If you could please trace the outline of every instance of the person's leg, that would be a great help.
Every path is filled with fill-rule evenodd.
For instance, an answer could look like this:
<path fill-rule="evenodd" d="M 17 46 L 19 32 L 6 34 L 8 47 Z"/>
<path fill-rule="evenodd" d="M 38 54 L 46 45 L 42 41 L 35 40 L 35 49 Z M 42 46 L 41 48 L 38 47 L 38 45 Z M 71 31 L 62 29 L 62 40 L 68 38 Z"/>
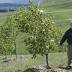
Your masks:
<path fill-rule="evenodd" d="M 68 58 L 68 66 L 70 66 L 71 62 L 71 60 L 72 59 Z"/>
<path fill-rule="evenodd" d="M 66 67 L 71 68 L 70 64 L 71 66 L 72 54 L 72 45 L 68 45 L 67 55 L 68 57 L 68 66 Z"/>

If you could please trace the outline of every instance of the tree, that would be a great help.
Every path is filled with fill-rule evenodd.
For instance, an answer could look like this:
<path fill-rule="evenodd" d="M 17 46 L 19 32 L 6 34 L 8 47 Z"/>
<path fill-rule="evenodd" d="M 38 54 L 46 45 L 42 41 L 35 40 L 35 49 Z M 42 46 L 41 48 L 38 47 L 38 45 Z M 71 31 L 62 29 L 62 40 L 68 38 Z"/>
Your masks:
<path fill-rule="evenodd" d="M 12 21 L 10 20 L 14 21 L 9 17 L 8 17 L 5 23 L 6 24 L 3 24 L 0 28 L 0 50 L 1 52 L 0 53 L 3 54 L 7 55 L 8 54 L 16 54 L 16 45 L 14 44 L 16 44 L 15 40 L 16 40 L 17 31 L 15 30 L 16 28 L 15 29 L 15 24 L 10 22 Z M 15 51 L 15 52 L 14 53 L 14 51 Z"/>
<path fill-rule="evenodd" d="M 52 17 L 46 17 L 46 16 L 43 12 L 43 11 L 39 9 L 36 5 L 32 5 L 26 8 L 19 8 L 11 18 L 12 19 L 11 23 L 15 23 L 16 27 L 17 27 L 19 32 L 22 32 L 27 34 L 27 36 L 24 40 L 24 41 L 26 44 L 27 46 L 28 44 L 28 50 L 32 55 L 33 53 L 33 58 L 34 58 L 38 55 L 36 54 L 45 55 L 46 56 L 46 60 L 47 68 L 49 68 L 48 59 L 48 55 L 50 51 L 50 50 L 54 49 L 54 47 L 56 44 L 55 43 L 57 36 L 57 32 L 55 26 L 52 21 Z"/>

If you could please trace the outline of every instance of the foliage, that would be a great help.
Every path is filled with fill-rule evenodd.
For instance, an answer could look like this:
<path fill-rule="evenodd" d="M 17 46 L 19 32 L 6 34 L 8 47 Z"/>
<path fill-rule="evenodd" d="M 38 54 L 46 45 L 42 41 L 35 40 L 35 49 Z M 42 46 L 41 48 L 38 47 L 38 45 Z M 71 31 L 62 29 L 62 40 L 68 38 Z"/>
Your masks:
<path fill-rule="evenodd" d="M 55 42 L 56 39 L 58 34 L 54 24 L 53 25 L 52 17 L 47 17 L 44 15 L 42 10 L 38 9 L 38 7 L 34 5 L 32 5 L 26 8 L 19 8 L 16 12 L 16 13 L 13 18 L 14 19 L 15 19 L 13 22 L 15 21 L 15 23 L 17 27 L 20 32 L 27 33 L 28 36 L 24 39 L 24 42 L 27 43 L 25 44 L 29 46 L 28 51 L 29 49 L 29 52 L 33 54 L 33 57 L 36 57 L 36 54 L 40 54 L 43 55 L 48 54 L 49 51 L 53 50 L 56 45 Z"/>
<path fill-rule="evenodd" d="M 15 30 L 15 28 L 13 24 L 11 24 L 11 20 L 10 17 L 8 17 L 5 23 L 6 24 L 3 24 L 0 28 L 0 53 L 3 54 L 10 54 L 14 52 L 15 50 L 15 44 L 16 34 L 17 34 Z"/>
<path fill-rule="evenodd" d="M 3 40 L 4 39 L 4 41 L 7 41 L 8 40 L 9 43 L 10 43 L 10 46 L 8 48 L 6 46 L 4 46 L 5 48 L 1 47 L 2 46 L 5 45 L 5 43 L 6 43 L 6 45 L 9 45 L 6 42 L 4 43 L 3 41 L 3 44 L 1 44 L 1 46 L 0 47 L 1 47 L 1 50 L 0 51 L 2 52 L 6 50 L 1 51 L 2 49 L 5 49 L 6 48 L 7 51 L 6 51 L 8 53 L 8 52 L 12 52 L 13 51 L 15 53 L 16 37 L 18 35 L 19 32 L 22 32 L 22 33 L 26 34 L 26 37 L 24 37 L 24 42 L 26 43 L 26 45 L 28 45 L 28 48 L 27 48 L 29 52 L 32 53 L 34 57 L 36 57 L 36 54 L 41 54 L 41 55 L 44 55 L 45 53 L 48 53 L 48 52 L 54 52 L 55 50 L 57 50 L 58 46 L 56 44 L 59 41 L 57 39 L 58 36 L 60 35 L 61 32 L 59 32 L 59 30 L 57 29 L 55 24 L 53 24 L 53 20 L 52 20 L 52 17 L 50 16 L 49 17 L 42 13 L 41 10 L 37 6 L 33 5 L 26 8 L 19 8 L 19 9 L 17 9 L 17 11 L 14 13 L 12 15 L 8 16 L 7 20 L 6 21 L 4 25 L 1 26 L 1 31 L 0 32 L 2 33 L 0 35 L 4 33 L 6 36 L 1 36 L 1 38 Z M 5 38 L 8 36 L 8 39 L 4 39 Z M 9 36 L 7 35 L 8 32 L 10 35 Z M 2 43 L 2 41 L 0 39 L 1 43 Z M 9 49 L 10 51 L 8 51 Z M 5 29 L 8 29 L 8 30 Z M 5 31 L 7 31 L 5 32 Z M 2 32 L 1 32 L 2 31 Z M 58 32 L 57 32 L 58 31 Z M 58 34 L 59 34 L 59 35 Z M 9 39 L 9 40 L 8 39 Z M 7 50 L 8 49 L 8 50 Z"/>

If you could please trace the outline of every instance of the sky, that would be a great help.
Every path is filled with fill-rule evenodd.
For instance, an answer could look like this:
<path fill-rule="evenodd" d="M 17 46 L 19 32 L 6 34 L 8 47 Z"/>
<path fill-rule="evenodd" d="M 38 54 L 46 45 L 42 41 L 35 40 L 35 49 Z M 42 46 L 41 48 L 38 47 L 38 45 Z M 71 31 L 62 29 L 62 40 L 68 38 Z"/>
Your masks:
<path fill-rule="evenodd" d="M 22 3 L 27 4 L 28 2 L 28 0 L 0 0 L 0 3 Z"/>
<path fill-rule="evenodd" d="M 0 3 L 15 3 L 24 4 L 28 4 L 29 0 L 0 0 Z M 31 0 L 35 2 L 39 2 L 41 0 Z"/>

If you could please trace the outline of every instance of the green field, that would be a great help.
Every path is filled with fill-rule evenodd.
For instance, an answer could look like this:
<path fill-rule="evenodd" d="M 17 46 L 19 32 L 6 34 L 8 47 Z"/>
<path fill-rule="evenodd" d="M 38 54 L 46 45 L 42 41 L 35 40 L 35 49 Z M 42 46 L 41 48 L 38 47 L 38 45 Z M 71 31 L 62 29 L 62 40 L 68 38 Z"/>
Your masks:
<path fill-rule="evenodd" d="M 22 55 L 21 57 L 19 54 L 17 60 L 13 59 L 16 57 L 14 56 L 10 57 L 12 56 L 8 56 L 8 59 L 11 59 L 11 61 L 5 63 L 4 61 L 3 63 L 3 58 L 2 60 L 3 56 L 0 56 L 0 72 L 21 72 L 28 68 L 37 67 L 40 65 L 45 65 L 45 57 L 43 56 L 44 57 L 40 56 L 39 56 L 35 59 L 31 59 L 32 55 L 23 55 L 25 56 Z M 67 58 L 66 53 L 50 53 L 49 56 L 49 63 L 51 67 L 58 67 L 63 66 L 61 67 L 66 67 L 67 63 Z M 72 72 L 72 70 L 68 70 L 67 72 Z"/>
<path fill-rule="evenodd" d="M 44 1 L 41 5 L 42 8 L 45 8 L 53 11 L 66 9 L 72 9 L 72 0 L 44 0 Z"/>
<path fill-rule="evenodd" d="M 55 22 L 58 24 L 66 24 L 64 23 L 68 24 L 71 19 L 72 21 L 72 0 L 44 0 L 44 1 L 41 5 L 41 7 L 47 15 L 50 14 L 54 17 Z"/>

